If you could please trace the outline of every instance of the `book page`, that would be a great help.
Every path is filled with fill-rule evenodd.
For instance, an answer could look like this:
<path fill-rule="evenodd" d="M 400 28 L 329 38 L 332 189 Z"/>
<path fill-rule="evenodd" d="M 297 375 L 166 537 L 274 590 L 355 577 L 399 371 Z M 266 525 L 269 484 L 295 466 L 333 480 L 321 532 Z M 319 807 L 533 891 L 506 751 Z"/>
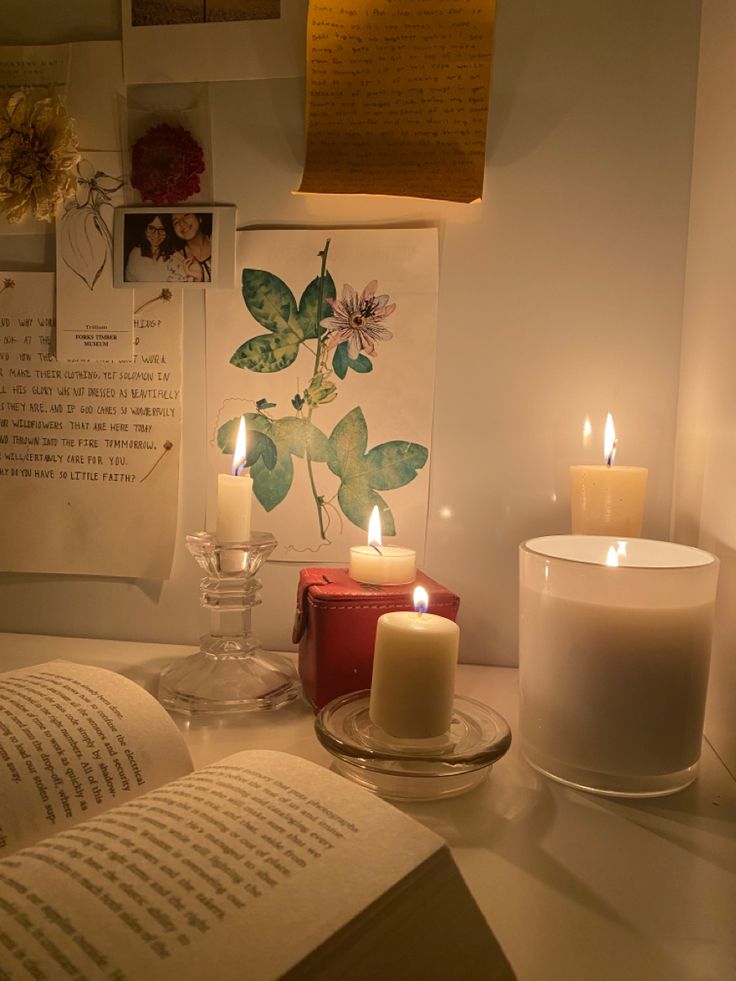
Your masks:
<path fill-rule="evenodd" d="M 300 192 L 399 195 L 470 203 L 482 195 L 495 6 L 495 0 L 374 0 L 370 4 L 353 0 L 310 0 L 307 34 L 307 147 Z"/>
<path fill-rule="evenodd" d="M 179 731 L 164 708 L 146 691 L 125 677 L 106 670 L 60 660 L 0 674 L 0 856 L 6 855 L 185 774 L 192 769 L 190 756 Z"/>
<path fill-rule="evenodd" d="M 190 775 L 0 861 L 0 941 L 12 978 L 25 977 L 24 966 L 32 961 L 41 977 L 106 977 L 118 980 L 143 978 L 278 978 L 444 846 L 441 839 L 391 806 L 316 765 L 276 752 L 244 752 Z"/>

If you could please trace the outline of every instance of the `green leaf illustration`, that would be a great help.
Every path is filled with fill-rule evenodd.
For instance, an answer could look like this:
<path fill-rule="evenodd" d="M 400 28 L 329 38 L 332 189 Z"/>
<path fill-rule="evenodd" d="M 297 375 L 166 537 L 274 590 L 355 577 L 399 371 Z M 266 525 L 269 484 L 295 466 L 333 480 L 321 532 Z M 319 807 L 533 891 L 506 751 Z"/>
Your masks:
<path fill-rule="evenodd" d="M 372 507 L 377 504 L 381 510 L 384 534 L 395 535 L 395 525 L 389 508 L 376 491 L 394 489 L 405 485 L 417 477 L 417 471 L 427 463 L 428 452 L 425 446 L 405 441 L 390 441 L 379 445 L 366 452 L 368 443 L 368 429 L 361 407 L 356 407 L 338 422 L 329 438 L 327 460 L 330 470 L 342 480 L 337 498 L 345 515 L 357 526 L 366 529 Z"/>
<path fill-rule="evenodd" d="M 293 363 L 297 356 L 301 339 L 290 328 L 285 331 L 266 335 L 258 335 L 248 340 L 237 349 L 229 360 L 235 367 L 262 373 L 269 373 L 283 370 Z"/>
<path fill-rule="evenodd" d="M 297 417 L 286 417 L 273 421 L 258 413 L 247 413 L 246 418 L 248 454 L 254 494 L 266 511 L 270 511 L 284 500 L 292 485 L 294 473 L 292 456 L 303 457 L 308 450 L 314 462 L 327 462 L 328 438 L 310 421 Z M 225 423 L 218 429 L 217 442 L 222 452 L 232 454 L 237 436 L 238 417 Z"/>
<path fill-rule="evenodd" d="M 256 321 L 271 333 L 253 337 L 242 344 L 231 357 L 230 362 L 236 367 L 262 373 L 270 373 L 283 370 L 293 363 L 299 353 L 299 346 L 305 339 L 315 339 L 320 331 L 316 315 L 319 290 L 319 276 L 310 282 L 297 305 L 291 290 L 280 278 L 267 271 L 245 268 L 242 274 L 242 293 L 247 308 Z M 325 298 L 335 296 L 335 287 L 331 275 L 325 274 L 323 311 L 320 319 L 330 315 L 331 310 Z"/>
<path fill-rule="evenodd" d="M 270 331 L 279 331 L 285 329 L 297 312 L 296 301 L 289 287 L 278 277 L 268 271 L 245 268 L 242 273 L 242 293 L 247 308 L 256 321 Z"/>
<path fill-rule="evenodd" d="M 273 442 L 266 433 L 260 431 L 257 427 L 258 414 L 248 413 L 246 417 L 247 437 L 247 464 L 252 468 L 255 463 L 262 460 L 265 467 L 270 470 L 277 464 L 277 451 Z M 234 453 L 240 417 L 236 417 L 223 424 L 218 430 L 217 437 L 217 443 L 222 452 L 230 455 Z"/>
<path fill-rule="evenodd" d="M 330 273 L 326 270 L 323 293 L 323 305 L 321 315 L 317 318 L 316 313 L 318 300 L 320 276 L 316 277 L 308 284 L 299 302 L 298 317 L 306 339 L 316 339 L 323 331 L 318 326 L 318 322 L 332 315 L 332 309 L 326 301 L 328 297 L 333 299 L 337 296 L 334 282 Z"/>
<path fill-rule="evenodd" d="M 256 497 L 265 510 L 269 512 L 284 500 L 290 490 L 293 479 L 293 465 L 291 457 L 288 452 L 279 452 L 275 466 L 271 469 L 266 468 L 260 459 L 251 469 L 251 475 L 253 479 L 253 491 Z"/>
<path fill-rule="evenodd" d="M 346 377 L 349 368 L 359 373 L 366 373 L 373 370 L 373 363 L 369 358 L 362 354 L 359 355 L 357 359 L 350 359 L 348 352 L 348 344 L 346 340 L 337 346 L 333 356 L 332 367 L 338 377 L 342 380 Z"/>
<path fill-rule="evenodd" d="M 338 493 L 338 501 L 344 514 L 357 526 L 367 530 L 369 518 L 374 506 L 378 506 L 381 519 L 381 527 L 384 535 L 390 537 L 396 534 L 395 522 L 390 508 L 382 497 L 361 480 L 349 480 L 341 484 Z"/>

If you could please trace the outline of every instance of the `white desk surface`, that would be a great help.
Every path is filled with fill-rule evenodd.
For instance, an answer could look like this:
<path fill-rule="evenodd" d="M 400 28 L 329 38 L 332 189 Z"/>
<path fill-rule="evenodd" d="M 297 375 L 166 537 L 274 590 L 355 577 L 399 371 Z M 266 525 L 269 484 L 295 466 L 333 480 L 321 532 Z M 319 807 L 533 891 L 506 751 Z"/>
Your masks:
<path fill-rule="evenodd" d="M 690 787 L 674 796 L 637 802 L 582 794 L 542 778 L 525 763 L 515 746 L 494 768 L 489 781 L 464 797 L 401 807 L 447 840 L 471 890 L 511 961 L 520 981 L 728 981 L 736 976 L 736 782 L 705 742 L 699 779 Z M 176 717 L 198 767 L 241 749 L 254 747 L 279 749 L 329 766 L 330 758 L 313 736 L 312 710 L 300 700 L 276 712 L 205 722 Z M 117 670 L 153 691 L 162 665 L 195 649 L 180 646 L 0 633 L 0 671 L 59 657 Z M 516 669 L 460 665 L 457 690 L 494 706 L 517 729 L 517 673 Z"/>

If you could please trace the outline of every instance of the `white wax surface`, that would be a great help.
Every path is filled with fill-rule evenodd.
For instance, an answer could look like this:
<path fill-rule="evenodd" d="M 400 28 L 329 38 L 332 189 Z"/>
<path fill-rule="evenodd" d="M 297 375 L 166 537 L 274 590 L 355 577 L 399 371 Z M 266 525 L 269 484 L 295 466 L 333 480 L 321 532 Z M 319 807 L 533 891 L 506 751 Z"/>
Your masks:
<path fill-rule="evenodd" d="M 216 536 L 218 543 L 247 541 L 250 537 L 251 527 L 252 477 L 246 472 L 238 476 L 223 474 L 218 474 L 218 490 Z"/>
<path fill-rule="evenodd" d="M 394 611 L 380 616 L 377 625 L 369 713 L 372 721 L 390 735 L 401 738 L 427 738 L 441 735 L 449 729 L 452 713 L 459 640 L 459 628 L 452 620 L 432 614 Z"/>
<path fill-rule="evenodd" d="M 585 466 L 570 466 L 571 520 L 573 534 L 612 535 L 623 537 L 638 537 L 641 533 L 648 472 L 646 468 L 638 467 L 595 465 Z"/>
<path fill-rule="evenodd" d="M 380 546 L 380 554 L 371 546 L 351 546 L 349 564 L 349 576 L 358 582 L 381 585 L 393 585 L 413 582 L 416 577 L 416 554 L 415 550 L 398 546 Z"/>
<path fill-rule="evenodd" d="M 711 640 L 712 603 L 664 608 L 633 608 L 578 601 L 522 587 L 520 593 L 521 743 L 530 759 L 547 771 L 564 775 L 571 768 L 594 774 L 612 774 L 618 777 L 663 775 L 683 770 L 696 763 L 700 755 Z M 616 576 L 622 569 L 598 570 Z"/>
<path fill-rule="evenodd" d="M 694 547 L 666 541 L 647 539 L 636 539 L 625 542 L 625 554 L 618 557 L 621 568 L 680 569 L 692 568 L 712 564 L 714 559 L 710 553 Z M 606 566 L 609 547 L 619 545 L 619 538 L 612 537 L 575 535 L 553 535 L 530 539 L 522 544 L 524 549 L 543 557 Z"/>

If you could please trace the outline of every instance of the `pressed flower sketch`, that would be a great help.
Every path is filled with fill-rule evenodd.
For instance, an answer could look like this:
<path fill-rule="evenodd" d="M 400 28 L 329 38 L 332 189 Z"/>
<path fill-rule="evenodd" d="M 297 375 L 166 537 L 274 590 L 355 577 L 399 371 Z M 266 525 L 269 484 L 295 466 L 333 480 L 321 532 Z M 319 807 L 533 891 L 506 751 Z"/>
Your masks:
<path fill-rule="evenodd" d="M 112 214 L 112 196 L 122 188 L 124 181 L 122 177 L 114 177 L 96 169 L 88 159 L 82 159 L 77 166 L 76 193 L 75 198 L 67 204 L 60 220 L 58 241 L 62 260 L 85 284 L 92 291 L 108 261 L 112 263 L 113 249 L 113 239 L 110 226 Z"/>
<path fill-rule="evenodd" d="M 80 158 L 74 124 L 58 95 L 46 95 L 39 91 L 19 90 L 0 104 L 0 209 L 11 223 L 21 222 L 26 216 L 49 222 L 53 220 L 60 205 L 74 194 L 76 187 L 76 166 Z"/>
<path fill-rule="evenodd" d="M 249 337 L 231 354 L 230 363 L 237 368 L 262 376 L 263 397 L 256 400 L 255 411 L 245 413 L 248 436 L 248 458 L 255 496 L 266 511 L 276 510 L 289 494 L 298 468 L 305 469 L 313 503 L 313 517 L 321 542 L 330 542 L 335 530 L 343 531 L 345 520 L 365 530 L 373 506 L 379 507 L 384 535 L 395 536 L 398 527 L 390 505 L 390 492 L 413 481 L 428 461 L 428 446 L 398 437 L 371 445 L 369 420 L 360 405 L 349 405 L 336 422 L 325 427 L 321 419 L 325 407 L 339 400 L 342 385 L 350 372 L 367 375 L 388 349 L 394 330 L 401 330 L 401 306 L 386 292 L 379 292 L 379 280 L 370 277 L 360 292 L 347 281 L 338 289 L 328 268 L 331 242 L 329 238 L 314 259 L 320 263 L 319 275 L 305 285 L 298 301 L 290 286 L 272 271 L 245 267 L 242 273 L 242 297 L 249 314 L 266 332 Z M 288 370 L 293 383 L 290 405 L 268 397 L 270 375 Z M 218 426 L 217 443 L 223 453 L 232 455 L 239 419 L 237 415 Z M 401 419 L 395 419 L 396 436 L 400 437 Z"/>

